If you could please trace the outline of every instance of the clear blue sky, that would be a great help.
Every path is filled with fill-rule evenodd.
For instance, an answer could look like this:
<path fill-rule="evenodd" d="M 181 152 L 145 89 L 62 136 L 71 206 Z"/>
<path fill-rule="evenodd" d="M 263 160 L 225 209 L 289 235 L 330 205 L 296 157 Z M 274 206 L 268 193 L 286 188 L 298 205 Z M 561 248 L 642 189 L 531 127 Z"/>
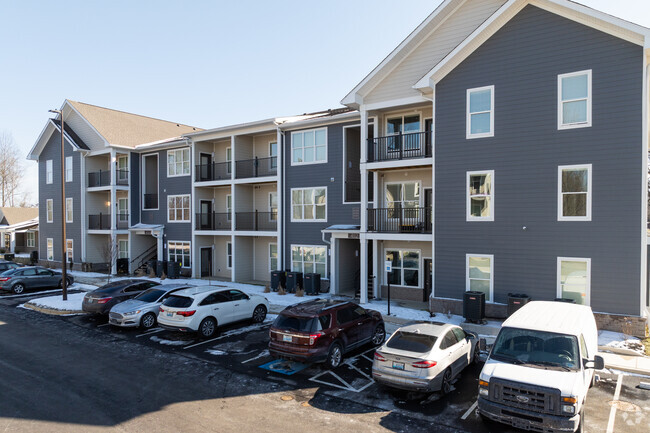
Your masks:
<path fill-rule="evenodd" d="M 441 0 L 340 0 L 316 1 L 294 0 L 266 1 L 240 0 L 236 2 L 214 1 L 27 1 L 0 0 L 0 130 L 10 131 L 26 156 L 49 116 L 47 109 L 59 108 L 65 98 L 206 128 L 336 107 L 340 100 L 423 20 L 440 4 Z M 582 0 L 584 4 L 650 28 L 650 0 Z M 25 187 L 33 202 L 37 200 L 35 163 L 24 161 L 27 172 Z"/>

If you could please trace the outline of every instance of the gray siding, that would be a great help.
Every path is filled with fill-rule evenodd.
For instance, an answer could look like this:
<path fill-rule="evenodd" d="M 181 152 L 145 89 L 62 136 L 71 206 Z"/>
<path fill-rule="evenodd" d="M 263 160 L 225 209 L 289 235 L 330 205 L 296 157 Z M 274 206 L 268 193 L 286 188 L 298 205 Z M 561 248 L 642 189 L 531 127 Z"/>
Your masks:
<path fill-rule="evenodd" d="M 535 299 L 556 298 L 557 256 L 591 258 L 591 305 L 595 311 L 625 314 L 639 314 L 641 258 L 642 118 L 642 48 L 601 32 L 528 5 L 489 40 L 437 85 L 436 146 L 435 293 L 437 297 L 460 298 L 465 288 L 465 253 L 494 254 L 494 284 L 495 302 L 506 302 L 507 292 L 527 293 Z M 557 131 L 557 74 L 593 69 L 593 127 Z M 558 165 L 592 164 L 592 222 L 557 222 L 557 181 Z M 495 84 L 495 137 L 469 140 L 465 139 L 465 113 L 466 89 Z M 495 222 L 466 222 L 466 171 L 495 169 Z"/>

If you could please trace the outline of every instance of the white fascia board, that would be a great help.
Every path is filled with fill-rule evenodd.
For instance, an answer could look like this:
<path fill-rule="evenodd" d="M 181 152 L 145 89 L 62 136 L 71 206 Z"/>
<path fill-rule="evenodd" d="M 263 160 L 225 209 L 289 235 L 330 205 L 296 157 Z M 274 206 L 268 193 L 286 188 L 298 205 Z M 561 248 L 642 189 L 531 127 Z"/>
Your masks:
<path fill-rule="evenodd" d="M 49 118 L 31 150 L 29 152 L 27 158 L 29 160 L 38 161 L 38 158 L 45 144 L 49 139 L 51 135 L 54 131 L 53 124 Z"/>
<path fill-rule="evenodd" d="M 338 115 L 321 117 L 284 123 L 277 126 L 283 131 L 289 131 L 301 129 L 314 126 L 323 126 L 345 122 L 355 121 L 360 119 L 360 112 L 354 111 Z"/>
<path fill-rule="evenodd" d="M 415 96 L 404 98 L 390 100 L 364 105 L 363 109 L 367 111 L 379 110 L 387 108 L 392 108 L 396 107 L 416 104 L 429 103 L 431 102 L 431 99 L 427 98 L 422 95 Z"/>
<path fill-rule="evenodd" d="M 190 139 L 197 142 L 222 138 L 227 138 L 233 135 L 250 134 L 264 132 L 275 132 L 276 128 L 276 118 L 271 118 L 262 120 L 245 123 L 231 125 L 185 134 L 182 137 Z"/>

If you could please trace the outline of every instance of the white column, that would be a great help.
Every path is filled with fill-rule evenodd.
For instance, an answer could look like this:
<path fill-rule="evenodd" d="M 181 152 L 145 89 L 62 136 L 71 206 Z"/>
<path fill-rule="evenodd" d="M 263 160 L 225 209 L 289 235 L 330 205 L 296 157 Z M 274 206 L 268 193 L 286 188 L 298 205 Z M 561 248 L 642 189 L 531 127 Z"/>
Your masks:
<path fill-rule="evenodd" d="M 431 250 L 432 263 L 431 272 L 431 292 L 430 297 L 434 297 L 435 293 L 435 277 L 436 261 L 435 238 L 436 227 L 435 220 L 436 198 L 435 166 L 436 153 L 435 136 L 436 127 L 435 125 L 436 107 L 436 100 L 435 83 L 431 82 L 430 85 L 433 90 L 432 101 L 432 135 L 431 139 L 432 153 L 432 188 L 431 207 L 432 205 L 431 214 L 432 228 L 431 243 L 432 241 Z"/>
<path fill-rule="evenodd" d="M 360 172 L 361 188 L 360 211 L 360 303 L 368 303 L 368 255 L 367 240 L 366 236 L 367 230 L 368 188 L 366 164 L 367 158 L 367 141 L 368 115 L 366 110 L 362 108 L 360 112 L 361 117 L 360 121 L 361 125 L 360 136 L 361 145 L 360 152 Z"/>
<path fill-rule="evenodd" d="M 330 294 L 335 295 L 339 290 L 338 285 L 337 262 L 336 264 L 337 256 L 337 251 L 339 247 L 338 239 L 332 236 L 330 240 L 331 244 L 329 249 L 330 253 Z"/>
<path fill-rule="evenodd" d="M 367 241 L 365 236 L 362 236 L 360 240 L 360 303 L 364 304 L 368 302 L 368 268 L 367 264 L 368 260 L 368 254 Z"/>
<path fill-rule="evenodd" d="M 379 242 L 375 239 L 372 240 L 373 250 L 373 264 L 372 262 L 374 280 L 373 278 L 373 296 L 376 298 L 380 297 L 379 285 L 380 283 L 379 273 L 381 269 L 378 265 L 379 261 L 380 262 Z M 381 261 L 383 264 L 383 259 Z"/>
<path fill-rule="evenodd" d="M 284 172 L 284 144 L 282 140 L 282 133 L 279 127 L 277 129 L 277 179 L 277 191 L 276 189 L 278 210 L 277 217 L 277 229 L 276 233 L 277 255 L 277 261 L 279 269 L 285 269 L 282 266 L 283 262 L 284 242 L 284 234 L 283 230 L 284 212 L 283 192 L 284 184 L 283 180 Z"/>

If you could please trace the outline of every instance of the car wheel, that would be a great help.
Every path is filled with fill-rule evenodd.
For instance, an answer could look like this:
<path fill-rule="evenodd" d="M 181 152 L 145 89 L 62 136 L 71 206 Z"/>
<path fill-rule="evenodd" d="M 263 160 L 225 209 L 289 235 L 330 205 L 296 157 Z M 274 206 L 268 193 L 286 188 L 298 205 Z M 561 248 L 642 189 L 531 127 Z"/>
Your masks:
<path fill-rule="evenodd" d="M 341 365 L 343 358 L 343 351 L 341 345 L 337 343 L 331 345 L 327 358 L 326 363 L 327 368 L 334 369 Z"/>
<path fill-rule="evenodd" d="M 152 313 L 146 313 L 141 319 L 141 320 L 140 324 L 143 329 L 148 329 L 153 328 L 156 324 L 156 316 Z"/>
<path fill-rule="evenodd" d="M 24 284 L 20 283 L 18 283 L 12 286 L 12 292 L 15 294 L 20 294 L 24 292 L 25 288 Z"/>
<path fill-rule="evenodd" d="M 266 317 L 267 311 L 266 307 L 263 305 L 258 305 L 254 310 L 252 317 L 252 321 L 255 323 L 262 323 Z"/>
<path fill-rule="evenodd" d="M 199 331 L 200 335 L 204 338 L 210 338 L 215 333 L 217 325 L 216 320 L 210 317 L 208 317 L 201 322 L 199 326 Z"/>
<path fill-rule="evenodd" d="M 444 373 L 443 375 L 441 389 L 442 393 L 446 395 L 450 393 L 452 389 L 452 385 L 451 382 L 452 378 L 452 374 L 451 369 L 447 369 Z"/>
<path fill-rule="evenodd" d="M 68 287 L 74 284 L 72 280 L 73 279 L 68 279 L 70 278 L 66 279 L 67 283 L 67 287 Z"/>
<path fill-rule="evenodd" d="M 383 324 L 378 324 L 380 325 L 377 325 L 373 333 L 372 339 L 371 341 L 373 346 L 378 346 L 382 344 L 384 342 L 385 338 L 385 329 Z"/>

